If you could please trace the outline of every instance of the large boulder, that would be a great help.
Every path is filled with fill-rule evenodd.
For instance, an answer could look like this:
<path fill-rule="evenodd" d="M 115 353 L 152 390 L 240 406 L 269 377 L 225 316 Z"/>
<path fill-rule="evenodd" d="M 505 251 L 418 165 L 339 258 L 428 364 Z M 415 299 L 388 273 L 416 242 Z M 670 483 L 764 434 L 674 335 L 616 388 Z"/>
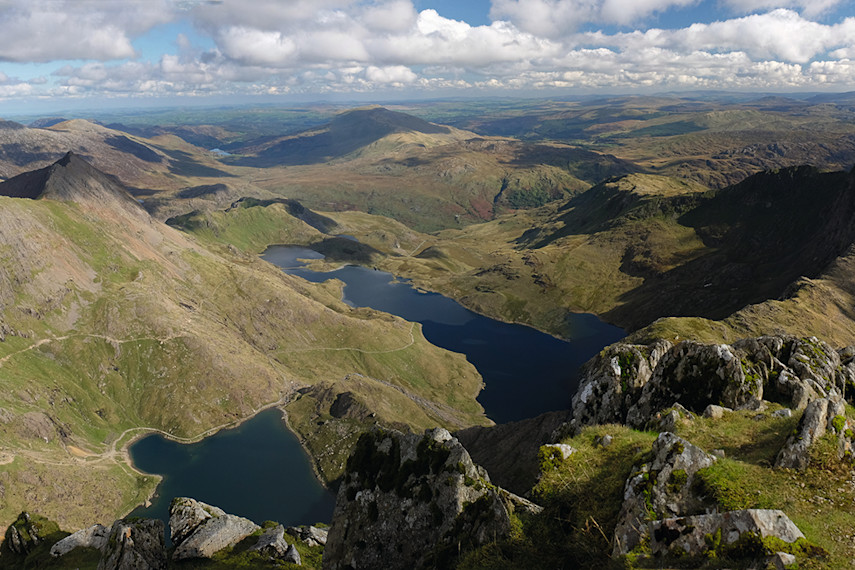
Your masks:
<path fill-rule="evenodd" d="M 257 543 L 249 549 L 269 558 L 298 565 L 301 565 L 301 558 L 294 545 L 289 545 L 285 538 L 285 529 L 281 524 L 266 530 L 259 538 Z"/>
<path fill-rule="evenodd" d="M 653 521 L 650 525 L 648 552 L 656 557 L 667 556 L 676 558 L 707 555 L 711 550 L 719 558 L 763 560 L 779 549 L 803 540 L 804 536 L 795 524 L 780 510 L 749 509 L 722 513 L 715 513 Z M 764 540 L 771 538 L 777 539 L 767 547 Z"/>
<path fill-rule="evenodd" d="M 660 359 L 673 346 L 667 341 L 661 340 L 649 345 L 638 345 L 619 343 L 607 347 L 596 356 L 582 366 L 580 385 L 572 400 L 573 425 L 577 426 L 612 423 L 623 423 L 633 403 L 637 400 L 641 390 L 650 379 Z"/>
<path fill-rule="evenodd" d="M 164 524 L 161 520 L 147 519 L 119 520 L 112 525 L 110 535 L 102 551 L 102 556 L 98 566 L 98 570 L 159 570 L 167 568 L 167 559 L 164 541 Z"/>
<path fill-rule="evenodd" d="M 694 477 L 698 470 L 711 466 L 717 459 L 685 440 L 669 432 L 662 432 L 652 446 L 652 460 L 636 467 L 625 483 L 623 503 L 616 528 L 613 546 L 613 556 L 626 554 L 648 539 L 649 523 L 654 520 L 702 513 L 708 505 L 693 492 Z"/>
<path fill-rule="evenodd" d="M 810 449 L 816 441 L 832 429 L 836 417 L 842 417 L 845 412 L 845 404 L 841 398 L 824 398 L 815 400 L 808 404 L 794 434 L 790 435 L 786 442 L 776 457 L 775 466 L 803 471 L 807 468 L 810 460 Z"/>
<path fill-rule="evenodd" d="M 195 500 L 183 497 L 174 499 L 170 508 L 170 518 L 171 538 L 175 547 L 172 558 L 178 560 L 193 558 L 211 558 L 216 552 L 233 546 L 260 528 L 260 527 L 248 519 L 228 514 L 217 508 Z"/>
<path fill-rule="evenodd" d="M 447 567 L 461 553 L 508 535 L 510 528 L 509 508 L 514 504 L 522 508 L 537 508 L 491 485 L 485 471 L 474 464 L 464 447 L 444 429 L 429 430 L 422 436 L 375 428 L 361 436 L 350 458 L 338 493 L 336 505 L 323 559 L 324 569 L 366 568 L 408 569 L 425 566 Z"/>
<path fill-rule="evenodd" d="M 112 528 L 97 524 L 88 528 L 80 530 L 55 543 L 50 550 L 51 556 L 56 557 L 64 556 L 76 548 L 81 547 L 93 548 L 101 551 L 107 544 Z"/>

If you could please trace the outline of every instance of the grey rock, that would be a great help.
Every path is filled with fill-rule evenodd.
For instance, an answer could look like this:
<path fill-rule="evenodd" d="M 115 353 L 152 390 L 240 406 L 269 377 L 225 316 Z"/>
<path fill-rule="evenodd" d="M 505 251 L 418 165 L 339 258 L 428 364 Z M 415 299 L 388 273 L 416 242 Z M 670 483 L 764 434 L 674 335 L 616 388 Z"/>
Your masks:
<path fill-rule="evenodd" d="M 281 524 L 276 527 L 266 530 L 259 538 L 257 543 L 250 548 L 250 551 L 256 551 L 262 554 L 275 559 L 284 559 L 292 547 L 284 538 L 285 530 Z"/>
<path fill-rule="evenodd" d="M 433 566 L 439 553 L 444 552 L 453 557 L 467 550 L 507 536 L 510 531 L 509 511 L 523 504 L 489 484 L 487 473 L 473 463 L 468 453 L 459 442 L 443 429 L 428 430 L 424 435 L 405 434 L 376 427 L 361 436 L 349 460 L 339 491 L 323 559 L 324 569 L 364 568 L 406 569 Z"/>
<path fill-rule="evenodd" d="M 51 547 L 50 552 L 51 556 L 56 557 L 61 557 L 78 547 L 90 547 L 101 551 L 107 543 L 111 532 L 111 527 L 107 527 L 97 524 L 88 528 L 80 530 L 68 536 L 57 542 Z"/>
<path fill-rule="evenodd" d="M 609 434 L 605 434 L 607 435 L 603 435 L 599 442 L 602 447 L 609 447 L 613 442 L 613 436 Z"/>
<path fill-rule="evenodd" d="M 619 343 L 609 346 L 598 355 L 583 365 L 580 384 L 572 400 L 573 418 L 571 425 L 576 428 L 586 425 L 613 423 L 623 423 L 630 407 L 638 397 L 640 391 L 650 379 L 657 364 L 662 357 L 673 345 L 667 341 L 662 340 L 647 346 Z"/>
<path fill-rule="evenodd" d="M 791 567 L 796 564 L 797 560 L 795 556 L 789 553 L 780 552 L 776 552 L 767 560 L 767 566 L 770 566 L 776 570 L 785 570 L 789 567 Z"/>
<path fill-rule="evenodd" d="M 320 528 L 313 526 L 302 526 L 298 527 L 287 527 L 284 531 L 303 542 L 309 546 L 326 546 L 329 530 L 324 528 Z"/>
<path fill-rule="evenodd" d="M 220 509 L 189 498 L 178 498 L 172 501 L 170 509 L 170 526 L 172 530 L 172 538 L 175 548 L 172 557 L 174 561 L 191 558 L 210 558 L 218 551 L 233 546 L 260 528 L 250 520 L 225 513 Z"/>
<path fill-rule="evenodd" d="M 855 347 L 848 347 L 838 352 L 814 337 L 804 338 L 782 335 L 743 339 L 730 345 L 716 345 L 687 341 L 674 346 L 662 341 L 648 346 L 620 343 L 610 346 L 583 366 L 579 388 L 573 398 L 572 431 L 578 431 L 582 426 L 609 423 L 623 423 L 635 428 L 658 428 L 666 431 L 675 426 L 678 418 L 673 414 L 662 422 L 666 409 L 678 403 L 694 413 L 702 412 L 710 405 L 739 410 L 763 410 L 764 398 L 781 403 L 795 410 L 802 410 L 815 399 L 842 397 L 848 388 L 855 391 Z"/>
<path fill-rule="evenodd" d="M 637 401 L 629 410 L 626 421 L 632 427 L 643 428 L 657 412 L 676 403 L 680 403 L 689 410 L 696 413 L 705 409 L 710 402 L 738 409 L 746 407 L 763 396 L 763 384 L 760 376 L 752 373 L 747 375 L 740 358 L 729 345 L 709 345 L 686 340 L 672 348 L 660 360 L 650 380 L 645 384 Z"/>
<path fill-rule="evenodd" d="M 730 408 L 719 406 L 714 404 L 710 404 L 705 408 L 703 413 L 703 417 L 713 419 L 720 419 L 724 417 L 725 413 L 734 411 Z"/>
<path fill-rule="evenodd" d="M 797 376 L 804 381 L 812 380 L 817 388 L 826 395 L 842 394 L 842 386 L 838 386 L 837 371 L 841 363 L 839 354 L 824 342 L 819 340 L 815 336 L 802 339 L 796 339 L 793 344 L 791 355 L 787 363 Z"/>
<path fill-rule="evenodd" d="M 803 471 L 807 468 L 810 457 L 810 448 L 817 439 L 821 438 L 832 425 L 833 418 L 846 410 L 841 399 L 834 399 L 822 398 L 811 402 L 806 408 L 797 428 L 796 433 L 790 436 L 776 457 L 775 466 L 781 468 L 788 468 Z"/>
<path fill-rule="evenodd" d="M 568 458 L 573 454 L 577 452 L 577 450 L 571 446 L 566 444 L 547 444 L 542 447 L 552 450 L 557 450 L 561 455 L 562 459 L 566 460 Z"/>
<path fill-rule="evenodd" d="M 771 413 L 772 417 L 779 418 L 787 418 L 792 417 L 792 410 L 788 408 L 782 408 Z"/>
<path fill-rule="evenodd" d="M 117 521 L 112 525 L 110 534 L 102 552 L 102 557 L 98 566 L 98 570 L 158 570 L 167 568 L 167 559 L 164 541 L 165 528 L 163 521 L 150 519 L 132 521 L 122 520 Z"/>
<path fill-rule="evenodd" d="M 225 512 L 218 508 L 190 498 L 179 497 L 172 500 L 170 507 L 170 514 L 169 525 L 173 544 L 179 544 L 192 534 L 202 523 L 214 517 L 225 516 Z"/>
<path fill-rule="evenodd" d="M 302 565 L 301 556 L 296 548 L 292 543 L 288 548 L 285 554 L 282 558 L 283 561 L 297 565 Z"/>
<path fill-rule="evenodd" d="M 748 509 L 744 510 L 667 519 L 650 522 L 650 535 L 649 552 L 655 556 L 673 555 L 677 552 L 691 556 L 705 555 L 710 548 L 706 536 L 721 534 L 721 547 L 725 548 L 737 542 L 742 535 L 749 532 L 764 538 L 775 537 L 787 543 L 792 543 L 805 537 L 795 524 L 781 510 Z"/>
<path fill-rule="evenodd" d="M 624 500 L 616 527 L 613 551 L 614 556 L 626 554 L 643 541 L 649 529 L 648 523 L 652 520 L 696 514 L 705 511 L 706 503 L 692 492 L 694 477 L 697 471 L 713 464 L 717 458 L 670 432 L 660 433 L 652 448 L 653 458 L 651 462 L 636 467 L 626 482 L 624 489 Z"/>

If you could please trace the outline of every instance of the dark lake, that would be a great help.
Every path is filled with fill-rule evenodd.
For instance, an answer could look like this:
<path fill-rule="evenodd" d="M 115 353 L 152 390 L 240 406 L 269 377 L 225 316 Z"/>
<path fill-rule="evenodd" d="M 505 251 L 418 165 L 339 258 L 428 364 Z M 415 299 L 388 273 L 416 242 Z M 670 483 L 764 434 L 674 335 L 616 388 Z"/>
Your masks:
<path fill-rule="evenodd" d="M 479 371 L 487 385 L 478 398 L 491 420 L 501 423 L 532 417 L 544 412 L 568 408 L 577 383 L 577 368 L 605 346 L 622 338 L 625 332 L 590 315 L 578 314 L 570 316 L 571 341 L 564 341 L 525 326 L 500 322 L 477 314 L 443 295 L 421 291 L 388 273 L 357 266 L 346 266 L 333 272 L 319 273 L 305 268 L 299 259 L 318 259 L 324 256 L 307 248 L 274 245 L 265 252 L 262 258 L 314 283 L 334 278 L 344 281 L 344 299 L 349 305 L 375 308 L 421 324 L 425 338 L 433 344 L 464 355 Z M 265 411 L 234 429 L 222 431 L 195 444 L 178 444 L 156 434 L 140 439 L 129 448 L 132 460 L 140 470 L 165 476 L 151 507 L 136 509 L 131 515 L 167 519 L 169 503 L 175 496 L 189 496 L 260 523 L 271 519 L 290 526 L 331 520 L 334 498 L 315 478 L 310 461 L 294 435 L 286 427 L 278 410 Z"/>
<path fill-rule="evenodd" d="M 465 355 L 483 377 L 486 387 L 478 397 L 488 416 L 498 424 L 533 417 L 544 412 L 569 408 L 570 400 L 578 382 L 577 373 L 578 367 L 606 346 L 625 337 L 623 330 L 600 321 L 596 316 L 588 314 L 571 314 L 568 320 L 571 341 L 561 340 L 530 327 L 497 321 L 470 311 L 455 301 L 439 294 L 418 290 L 409 283 L 388 273 L 360 266 L 346 266 L 331 272 L 316 272 L 304 267 L 300 259 L 321 259 L 322 255 L 308 248 L 289 246 L 272 246 L 263 254 L 263 258 L 290 273 L 314 282 L 335 278 L 344 282 L 344 301 L 353 306 L 374 308 L 422 324 L 424 337 L 434 345 Z"/>
<path fill-rule="evenodd" d="M 274 520 L 286 525 L 310 524 L 330 521 L 334 505 L 334 495 L 323 487 L 315 476 L 309 459 L 296 437 L 284 424 L 281 411 L 269 408 L 235 428 L 221 431 L 194 444 L 183 444 L 171 441 L 158 434 L 147 436 L 134 443 L 129 449 L 134 465 L 145 472 L 164 475 L 150 508 L 139 507 L 130 515 L 168 520 L 169 504 L 174 497 L 186 496 L 217 506 L 228 513 L 246 517 L 259 524 L 266 520 Z"/>

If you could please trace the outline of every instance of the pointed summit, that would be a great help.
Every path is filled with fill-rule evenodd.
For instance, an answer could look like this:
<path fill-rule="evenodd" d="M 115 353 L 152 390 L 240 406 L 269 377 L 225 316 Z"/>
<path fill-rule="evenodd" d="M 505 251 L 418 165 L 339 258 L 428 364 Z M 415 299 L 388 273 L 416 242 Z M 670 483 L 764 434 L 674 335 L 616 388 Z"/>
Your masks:
<path fill-rule="evenodd" d="M 77 154 L 69 151 L 58 161 L 47 167 L 18 175 L 0 184 L 0 196 L 37 200 L 44 199 L 72 202 L 82 205 L 100 208 L 117 208 L 136 216 L 148 214 L 121 184 L 112 177 L 92 166 Z"/>

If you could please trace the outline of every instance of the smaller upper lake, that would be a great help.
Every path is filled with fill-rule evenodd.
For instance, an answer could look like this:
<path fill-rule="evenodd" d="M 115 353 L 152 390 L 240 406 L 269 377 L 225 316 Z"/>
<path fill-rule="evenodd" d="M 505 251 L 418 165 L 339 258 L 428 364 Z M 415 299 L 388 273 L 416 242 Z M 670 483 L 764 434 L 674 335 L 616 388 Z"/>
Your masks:
<path fill-rule="evenodd" d="M 229 513 L 245 517 L 259 524 L 267 520 L 275 520 L 287 526 L 331 521 L 335 499 L 332 493 L 321 485 L 315 476 L 309 459 L 295 435 L 286 428 L 279 409 L 268 409 L 234 428 L 223 430 L 195 444 L 181 444 L 157 434 L 146 436 L 129 447 L 132 462 L 140 470 L 165 476 L 150 507 L 139 507 L 130 515 L 167 520 L 170 501 L 176 497 L 186 496 L 214 505 Z"/>
<path fill-rule="evenodd" d="M 261 257 L 290 273 L 316 283 L 334 278 L 344 281 L 344 301 L 354 307 L 371 307 L 421 324 L 425 338 L 434 345 L 465 355 L 483 377 L 486 387 L 478 397 L 488 416 L 499 424 L 532 417 L 548 411 L 567 409 L 578 382 L 578 368 L 604 347 L 625 337 L 624 331 L 601 321 L 592 314 L 575 314 L 570 316 L 569 325 L 571 340 L 565 341 L 526 326 L 497 321 L 470 311 L 455 301 L 439 294 L 421 291 L 411 286 L 408 281 L 395 278 L 392 274 L 363 267 L 349 265 L 332 272 L 317 272 L 305 267 L 301 259 L 322 259 L 323 255 L 309 248 L 292 246 L 272 246 Z"/>

